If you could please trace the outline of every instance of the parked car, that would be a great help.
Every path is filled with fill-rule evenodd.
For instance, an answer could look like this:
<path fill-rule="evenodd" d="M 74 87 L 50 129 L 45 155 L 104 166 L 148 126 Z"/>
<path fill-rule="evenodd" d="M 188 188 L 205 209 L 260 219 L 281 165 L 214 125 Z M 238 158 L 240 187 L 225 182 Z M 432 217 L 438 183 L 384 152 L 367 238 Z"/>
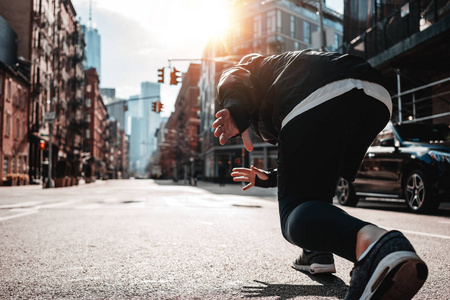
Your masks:
<path fill-rule="evenodd" d="M 450 199 L 450 126 L 445 124 L 412 123 L 394 124 L 390 122 L 378 135 L 368 150 L 353 184 L 342 178 L 337 183 L 336 196 L 340 204 L 346 206 L 356 206 L 360 198 L 368 197 L 403 198 L 411 211 L 416 213 L 429 212 L 438 208 L 441 201 Z"/>

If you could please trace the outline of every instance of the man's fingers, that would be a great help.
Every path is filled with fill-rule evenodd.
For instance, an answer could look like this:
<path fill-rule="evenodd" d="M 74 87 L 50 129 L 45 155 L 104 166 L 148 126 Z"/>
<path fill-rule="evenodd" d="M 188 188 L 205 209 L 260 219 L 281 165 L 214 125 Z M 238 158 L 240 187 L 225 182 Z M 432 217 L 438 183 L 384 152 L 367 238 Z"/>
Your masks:
<path fill-rule="evenodd" d="M 247 128 L 241 135 L 244 145 L 244 146 L 248 152 L 254 151 L 253 150 L 253 145 L 249 135 L 249 131 Z"/>
<path fill-rule="evenodd" d="M 218 111 L 215 116 L 216 116 L 216 118 L 224 117 L 228 115 L 229 113 L 228 109 L 223 109 L 219 111 Z"/>
<path fill-rule="evenodd" d="M 219 137 L 223 132 L 224 131 L 223 126 L 218 126 L 215 130 L 214 132 L 214 136 L 217 137 Z"/>
<path fill-rule="evenodd" d="M 235 177 L 234 176 L 233 181 L 240 182 L 250 182 L 251 184 L 251 180 L 247 177 L 241 176 L 239 177 Z"/>
<path fill-rule="evenodd" d="M 224 122 L 223 118 L 219 118 L 215 120 L 212 125 L 213 128 L 216 128 L 224 124 Z"/>
<path fill-rule="evenodd" d="M 251 173 L 251 171 L 249 170 L 244 170 L 246 169 L 238 171 L 237 170 L 233 170 L 233 173 L 232 171 L 231 176 L 249 176 L 247 175 Z"/>
<path fill-rule="evenodd" d="M 241 189 L 244 191 L 245 191 L 251 188 L 252 186 L 253 188 L 253 184 L 251 183 L 248 184 Z"/>
<path fill-rule="evenodd" d="M 237 167 L 238 168 L 233 168 L 233 170 L 231 171 L 236 172 L 245 172 L 247 173 L 251 171 L 251 170 L 247 168 Z"/>
<path fill-rule="evenodd" d="M 227 142 L 228 138 L 229 137 L 224 134 L 226 133 L 221 133 L 220 137 L 219 138 L 219 142 L 222 146 L 223 145 Z"/>
<path fill-rule="evenodd" d="M 267 180 L 269 178 L 267 174 L 263 172 L 259 169 L 255 167 L 252 164 L 251 168 L 257 175 L 261 180 Z"/>

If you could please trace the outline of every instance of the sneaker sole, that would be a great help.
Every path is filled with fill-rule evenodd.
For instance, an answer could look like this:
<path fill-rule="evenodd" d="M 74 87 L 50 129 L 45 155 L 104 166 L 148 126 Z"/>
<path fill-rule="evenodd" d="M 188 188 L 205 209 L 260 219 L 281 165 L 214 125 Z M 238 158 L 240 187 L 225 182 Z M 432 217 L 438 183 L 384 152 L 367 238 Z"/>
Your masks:
<path fill-rule="evenodd" d="M 312 274 L 327 273 L 336 273 L 335 264 L 320 264 L 314 263 L 310 265 L 301 265 L 293 264 L 292 267 L 293 268 L 299 271 L 306 272 L 308 272 Z"/>
<path fill-rule="evenodd" d="M 360 300 L 410 300 L 418 292 L 423 285 L 428 275 L 428 269 L 425 263 L 416 253 L 409 251 L 398 251 L 388 255 L 381 260 L 368 282 Z"/>

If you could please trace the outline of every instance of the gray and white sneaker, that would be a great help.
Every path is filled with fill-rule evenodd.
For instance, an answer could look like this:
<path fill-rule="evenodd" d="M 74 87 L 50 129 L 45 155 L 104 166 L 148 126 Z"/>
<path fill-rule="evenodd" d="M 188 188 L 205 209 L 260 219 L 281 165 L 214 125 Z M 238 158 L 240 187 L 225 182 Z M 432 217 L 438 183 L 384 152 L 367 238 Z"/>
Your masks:
<path fill-rule="evenodd" d="M 363 259 L 356 263 L 351 273 L 350 287 L 345 299 L 350 300 L 362 299 L 366 300 L 370 299 L 385 300 L 409 300 L 417 293 L 424 283 L 428 274 L 428 269 L 425 263 L 416 253 L 413 247 L 400 231 L 390 231 L 381 237 Z"/>
<path fill-rule="evenodd" d="M 312 274 L 327 273 L 335 273 L 336 271 L 335 267 L 334 260 L 332 253 L 322 252 L 314 252 L 302 251 L 302 253 L 293 263 L 291 267 L 299 271 L 308 272 Z"/>

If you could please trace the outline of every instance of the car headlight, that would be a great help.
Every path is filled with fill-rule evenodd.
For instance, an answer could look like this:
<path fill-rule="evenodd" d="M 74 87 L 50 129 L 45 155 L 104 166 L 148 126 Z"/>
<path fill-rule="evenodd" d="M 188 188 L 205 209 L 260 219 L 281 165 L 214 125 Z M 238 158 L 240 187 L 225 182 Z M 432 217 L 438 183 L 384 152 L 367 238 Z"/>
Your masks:
<path fill-rule="evenodd" d="M 445 162 L 450 163 L 450 153 L 443 152 L 439 151 L 432 150 L 427 153 L 435 160 L 439 162 Z"/>

